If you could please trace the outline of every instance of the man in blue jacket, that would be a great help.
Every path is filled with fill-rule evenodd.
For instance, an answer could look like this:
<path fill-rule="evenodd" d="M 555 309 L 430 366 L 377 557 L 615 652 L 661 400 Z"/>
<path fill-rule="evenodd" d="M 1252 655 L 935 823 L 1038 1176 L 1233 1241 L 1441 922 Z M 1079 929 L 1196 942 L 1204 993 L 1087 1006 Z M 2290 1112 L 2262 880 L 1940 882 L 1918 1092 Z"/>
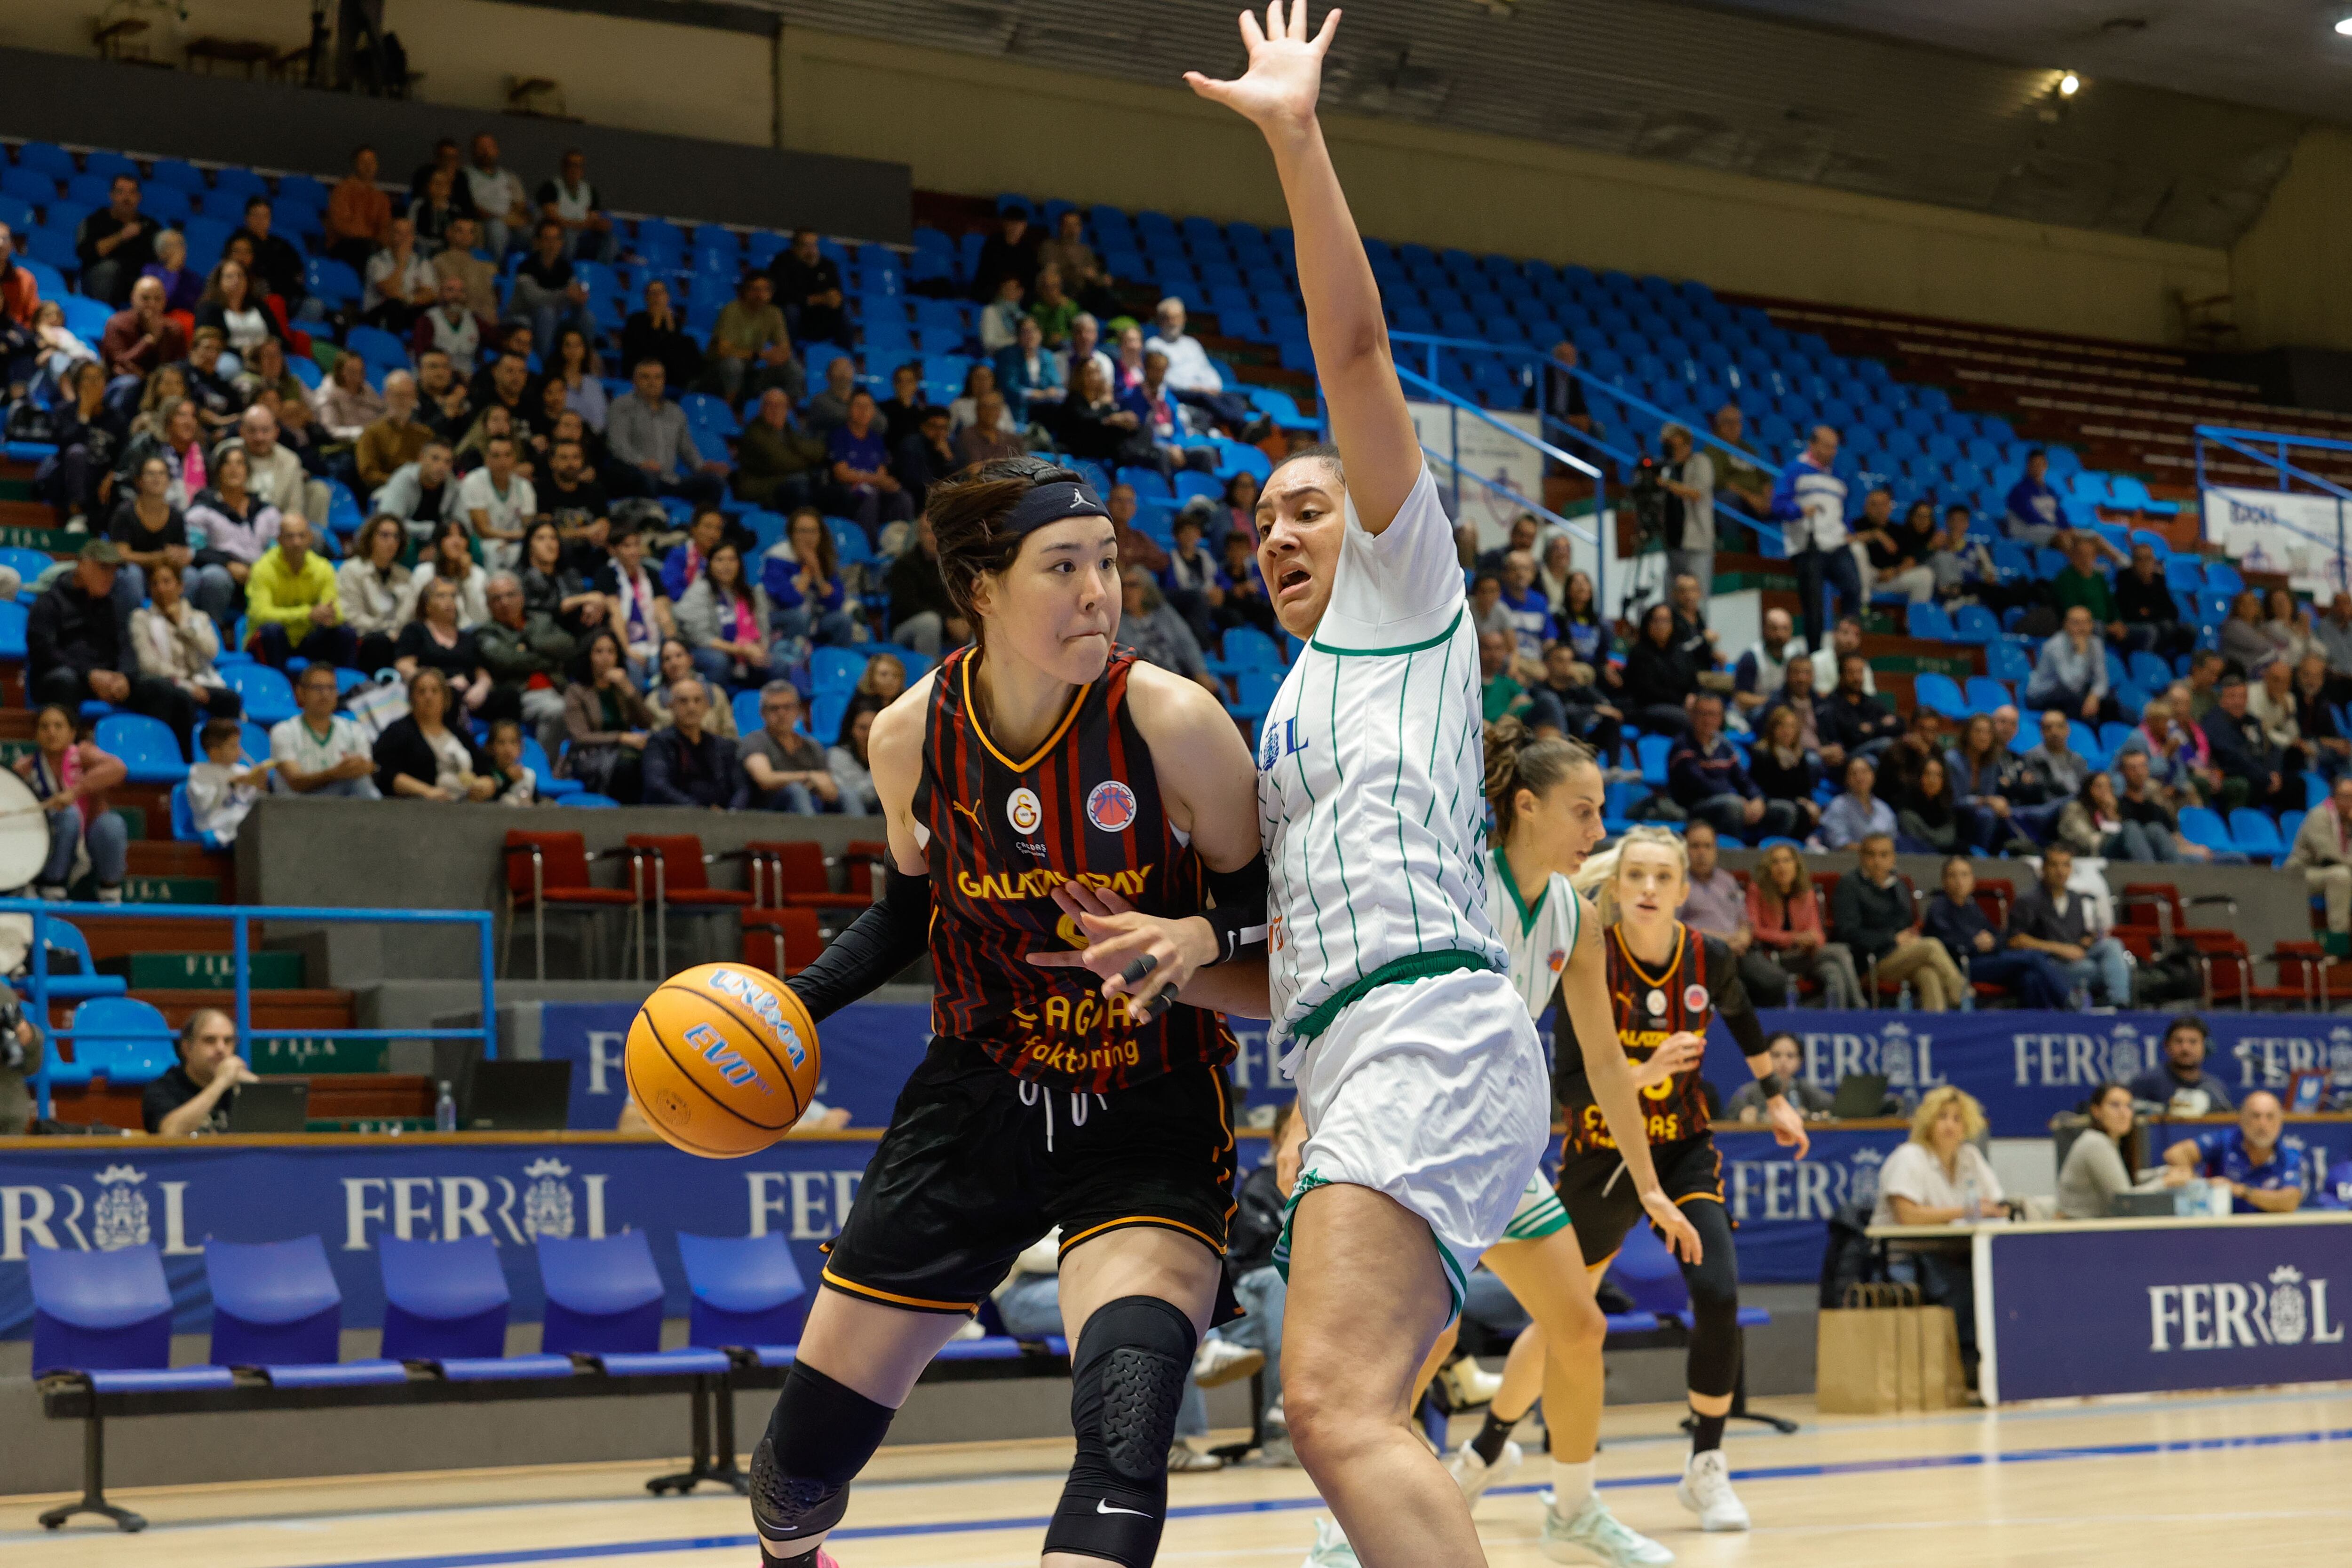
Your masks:
<path fill-rule="evenodd" d="M 1771 499 L 1771 517 L 1785 525 L 1786 548 L 1798 579 L 1800 598 L 1811 646 L 1826 647 L 1831 622 L 1825 614 L 1825 584 L 1835 589 L 1844 612 L 1861 615 L 1864 604 L 1846 521 L 1847 486 L 1832 470 L 1841 441 L 1837 430 L 1825 424 L 1813 426 L 1807 448 L 1783 468 Z"/>
<path fill-rule="evenodd" d="M 1721 737 L 1724 705 L 1717 695 L 1702 691 L 1692 699 L 1687 733 L 1669 754 L 1668 786 L 1671 796 L 1692 818 L 1709 823 L 1722 835 L 1751 842 L 1763 836 L 1794 836 L 1799 821 L 1797 806 L 1789 800 L 1767 800 L 1748 773 L 1738 751 Z"/>

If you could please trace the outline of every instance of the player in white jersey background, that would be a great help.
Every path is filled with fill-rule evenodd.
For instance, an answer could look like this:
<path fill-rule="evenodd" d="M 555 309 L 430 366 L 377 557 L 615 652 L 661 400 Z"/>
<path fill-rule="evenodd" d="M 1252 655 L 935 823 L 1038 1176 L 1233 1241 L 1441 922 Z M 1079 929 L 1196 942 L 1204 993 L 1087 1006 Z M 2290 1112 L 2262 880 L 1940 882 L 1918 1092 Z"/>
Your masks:
<path fill-rule="evenodd" d="M 1272 3 L 1265 18 L 1241 17 L 1250 66 L 1233 82 L 1186 74 L 1195 90 L 1257 125 L 1271 148 L 1293 222 L 1300 286 L 1336 447 L 1292 457 L 1261 488 L 1259 565 L 1285 628 L 1306 640 L 1259 737 L 1260 806 L 1273 887 L 1268 899 L 1272 1036 L 1286 1039 L 1307 1134 L 1286 1232 L 1286 1401 L 1297 1452 L 1365 1562 L 1385 1568 L 1484 1562 L 1465 1500 L 1442 1465 L 1403 1424 L 1416 1371 L 1459 1307 L 1462 1282 L 1482 1251 L 1500 1239 L 1549 1134 L 1549 1092 L 1542 1053 L 1486 908 L 1483 778 L 1476 655 L 1452 530 L 1422 457 L 1391 357 L 1379 293 L 1315 116 L 1322 65 L 1338 14 L 1309 37 L 1304 3 Z M 1628 1141 L 1629 1178 L 1667 1235 L 1695 1250 L 1697 1240 Z"/>

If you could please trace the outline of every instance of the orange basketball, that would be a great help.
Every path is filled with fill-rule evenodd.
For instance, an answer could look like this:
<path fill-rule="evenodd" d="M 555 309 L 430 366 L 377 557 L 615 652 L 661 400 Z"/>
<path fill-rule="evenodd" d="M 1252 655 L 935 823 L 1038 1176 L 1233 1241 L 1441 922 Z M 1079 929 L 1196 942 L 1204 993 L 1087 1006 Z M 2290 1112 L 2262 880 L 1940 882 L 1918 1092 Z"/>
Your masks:
<path fill-rule="evenodd" d="M 762 1150 L 784 1135 L 804 1113 L 820 1072 L 817 1031 L 803 1004 L 781 979 L 739 963 L 716 963 L 691 967 L 667 979 L 645 1002 L 627 1036 L 624 1064 L 631 1095 L 641 1111 L 668 1142 L 689 1153 L 713 1158 L 738 1157 Z"/>

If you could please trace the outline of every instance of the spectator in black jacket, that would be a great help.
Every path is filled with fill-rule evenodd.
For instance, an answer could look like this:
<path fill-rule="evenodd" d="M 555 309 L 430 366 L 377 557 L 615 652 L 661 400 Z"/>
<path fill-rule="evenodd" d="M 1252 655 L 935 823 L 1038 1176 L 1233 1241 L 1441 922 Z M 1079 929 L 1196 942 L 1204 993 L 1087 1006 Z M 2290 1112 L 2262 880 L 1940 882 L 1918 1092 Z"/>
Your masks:
<path fill-rule="evenodd" d="M 1903 729 L 1900 716 L 1866 692 L 1867 660 L 1860 653 L 1847 653 L 1839 661 L 1839 686 L 1822 706 L 1819 717 L 1822 741 L 1839 746 L 1846 758 L 1860 755 L 1877 759 L 1889 750 Z"/>
<path fill-rule="evenodd" d="M 1790 836 L 1799 824 L 1799 812 L 1787 800 L 1769 800 L 1749 777 L 1738 751 L 1721 737 L 1723 706 L 1719 696 L 1701 690 L 1690 701 L 1688 731 L 1671 751 L 1668 763 L 1668 789 L 1676 804 L 1695 819 L 1711 824 L 1719 834 L 1751 842 L 1765 836 Z"/>
<path fill-rule="evenodd" d="M 2178 605 L 2152 548 L 2147 541 L 2136 541 L 2132 546 L 2130 568 L 2118 574 L 2110 595 L 2121 635 L 2110 632 L 2110 642 L 2126 650 L 2151 650 L 2168 657 L 2187 650 L 2193 643 L 2196 632 L 2180 622 Z"/>
<path fill-rule="evenodd" d="M 674 805 L 719 810 L 741 809 L 749 803 L 749 784 L 739 764 L 736 742 L 704 728 L 710 699 L 701 679 L 690 676 L 673 685 L 668 695 L 673 725 L 652 732 L 643 751 L 643 800 L 646 805 Z"/>
<path fill-rule="evenodd" d="M 2303 656 L 2295 670 L 2293 687 L 2298 729 L 2313 758 L 2313 766 L 2332 781 L 2352 765 L 2352 737 L 2347 737 L 2326 695 L 2328 683 L 2327 655 L 2315 648 Z"/>
<path fill-rule="evenodd" d="M 1651 606 L 1643 618 L 1641 632 L 1628 651 L 1623 675 L 1624 695 L 1633 718 L 1645 733 L 1680 735 L 1688 729 L 1687 702 L 1698 688 L 1695 674 L 1676 644 L 1674 609 L 1661 601 Z"/>
<path fill-rule="evenodd" d="M 690 387 L 702 371 L 705 357 L 702 348 L 684 330 L 682 319 L 674 308 L 668 286 L 657 278 L 646 285 L 643 308 L 630 315 L 625 323 L 619 364 L 631 369 L 651 357 L 664 365 L 667 385 Z"/>
<path fill-rule="evenodd" d="M 76 713 L 83 701 L 94 698 L 161 720 L 173 733 L 184 760 L 193 760 L 190 737 L 196 712 L 192 697 L 171 680 L 141 674 L 128 627 L 133 605 L 128 592 L 117 592 L 122 553 L 112 538 L 94 538 L 81 546 L 74 571 L 58 579 L 36 601 L 28 613 L 26 631 L 30 701 L 37 706 L 57 705 Z"/>
<path fill-rule="evenodd" d="M 1965 854 L 1956 854 L 1946 860 L 1940 890 L 1927 902 L 1923 921 L 1924 934 L 1942 944 L 1962 974 L 1972 983 L 1980 982 L 2008 987 L 2015 999 L 2029 1009 L 2062 1010 L 2068 1005 L 2070 984 L 2046 954 L 2010 948 L 2004 934 L 1995 931 L 1976 898 L 1972 863 Z"/>
<path fill-rule="evenodd" d="M 232 240 L 242 235 L 250 245 L 254 257 L 253 272 L 260 283 L 255 293 L 278 295 L 291 314 L 307 297 L 306 263 L 299 249 L 282 235 L 272 233 L 273 207 L 266 197 L 256 195 L 246 203 L 243 227 L 231 235 Z"/>
<path fill-rule="evenodd" d="M 999 233 L 985 242 L 974 267 L 971 298 L 983 304 L 996 300 L 1003 280 L 1009 277 L 1019 280 L 1024 296 L 1034 288 L 1043 233 L 1032 227 L 1026 208 L 1008 203 L 999 213 Z"/>
<path fill-rule="evenodd" d="M 918 428 L 895 444 L 892 471 L 919 513 L 930 487 L 953 476 L 962 465 L 950 436 L 951 414 L 947 408 L 934 404 L 923 408 Z"/>
<path fill-rule="evenodd" d="M 120 308 L 128 302 L 132 286 L 155 258 L 154 237 L 159 225 L 141 214 L 141 191 L 138 180 L 128 174 L 118 174 L 111 183 L 109 206 L 84 217 L 76 234 L 76 253 L 81 266 L 79 284 L 81 293 Z"/>
<path fill-rule="evenodd" d="M 1622 726 L 1624 715 L 1592 682 L 1592 670 L 1579 661 L 1570 643 L 1561 640 L 1545 650 L 1544 679 L 1529 689 L 1532 705 L 1527 718 L 1530 727 L 1540 733 L 1553 730 L 1591 746 L 1605 768 L 1613 764 L 1622 749 Z"/>
<path fill-rule="evenodd" d="M 919 517 L 916 526 L 917 549 L 905 552 L 894 563 L 884 582 L 890 601 L 889 621 L 892 642 L 934 657 L 945 647 L 959 646 L 971 639 L 971 629 L 947 592 L 939 560 L 937 540 L 927 517 Z"/>
<path fill-rule="evenodd" d="M 1807 837 L 1820 819 L 1821 808 L 1812 797 L 1822 777 L 1820 756 L 1803 746 L 1800 729 L 1800 712 L 1786 703 L 1778 703 L 1766 710 L 1748 763 L 1749 774 L 1766 800 L 1789 804 L 1797 813 L 1797 827 L 1789 836 Z"/>
<path fill-rule="evenodd" d="M 817 233 L 804 228 L 794 231 L 791 246 L 772 258 L 768 270 L 776 303 L 782 308 L 793 340 L 802 343 L 835 342 L 847 346 L 841 277 L 835 261 L 821 253 Z"/>
<path fill-rule="evenodd" d="M 2202 723 L 2212 761 L 2223 777 L 2220 806 L 2225 811 L 2244 804 L 2275 811 L 2285 795 L 2282 759 L 2278 751 L 2269 744 L 2260 721 L 2247 711 L 2248 692 L 2243 677 L 2232 670 L 2222 674 L 2217 688 L 2217 703 Z"/>

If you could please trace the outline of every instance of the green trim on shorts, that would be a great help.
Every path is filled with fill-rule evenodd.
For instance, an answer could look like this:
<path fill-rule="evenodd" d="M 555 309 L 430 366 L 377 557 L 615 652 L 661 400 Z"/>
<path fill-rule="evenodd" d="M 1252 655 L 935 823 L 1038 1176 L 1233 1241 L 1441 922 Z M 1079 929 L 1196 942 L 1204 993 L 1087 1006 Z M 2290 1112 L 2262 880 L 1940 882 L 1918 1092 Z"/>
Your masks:
<path fill-rule="evenodd" d="M 1328 996 L 1298 1022 L 1291 1033 L 1299 1041 L 1312 1041 L 1326 1030 L 1342 1009 L 1379 988 L 1459 971 L 1494 971 L 1486 955 L 1457 949 L 1439 949 L 1407 955 L 1381 967 Z"/>
<path fill-rule="evenodd" d="M 1271 1261 L 1285 1282 L 1288 1284 L 1292 1229 L 1298 1203 L 1305 1195 L 1318 1187 L 1332 1184 L 1315 1171 L 1302 1172 L 1285 1207 L 1283 1225 L 1271 1254 Z M 1438 1239 L 1433 1227 L 1429 1231 L 1450 1295 L 1449 1324 L 1461 1314 L 1466 1297 L 1466 1283 L 1452 1253 Z"/>
<path fill-rule="evenodd" d="M 1573 1222 L 1556 1192 L 1547 1192 L 1545 1199 L 1528 1212 L 1516 1216 L 1507 1227 L 1502 1238 L 1502 1242 L 1523 1242 L 1538 1240 L 1569 1228 Z"/>

